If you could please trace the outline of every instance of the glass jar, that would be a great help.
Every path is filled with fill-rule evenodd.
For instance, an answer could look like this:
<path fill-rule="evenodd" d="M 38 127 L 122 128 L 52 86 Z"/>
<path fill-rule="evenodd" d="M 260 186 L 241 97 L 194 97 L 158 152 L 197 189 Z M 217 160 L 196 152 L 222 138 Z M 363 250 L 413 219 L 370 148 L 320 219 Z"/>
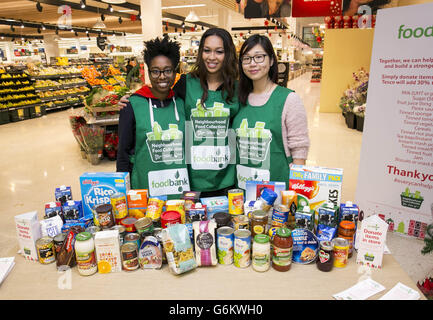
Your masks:
<path fill-rule="evenodd" d="M 272 265 L 275 270 L 284 272 L 289 270 L 291 266 L 292 259 L 293 245 L 293 239 L 291 234 L 291 230 L 287 228 L 278 228 L 273 240 Z"/>
<path fill-rule="evenodd" d="M 320 248 L 318 258 L 316 261 L 317 268 L 322 271 L 324 272 L 328 272 L 332 270 L 334 263 L 334 259 L 333 246 L 331 242 L 329 241 L 321 241 L 320 244 Z"/>
<path fill-rule="evenodd" d="M 256 210 L 251 213 L 251 231 L 253 239 L 257 234 L 265 234 L 266 232 L 266 228 L 268 221 L 268 213 L 262 210 Z"/>
<path fill-rule="evenodd" d="M 78 272 L 79 270 L 80 275 L 87 276 L 91 275 L 97 272 L 97 265 L 95 255 L 95 247 L 94 240 L 91 233 L 87 232 L 82 232 L 76 235 L 75 242 L 75 250 Z"/>
<path fill-rule="evenodd" d="M 346 239 L 349 243 L 349 249 L 348 258 L 351 258 L 353 253 L 353 246 L 355 230 L 355 224 L 353 221 L 349 221 L 343 220 L 342 222 L 341 220 L 338 230 L 338 237 Z"/>
<path fill-rule="evenodd" d="M 267 271 L 270 267 L 270 239 L 268 235 L 263 234 L 259 234 L 254 237 L 252 252 L 252 266 L 254 270 L 259 272 L 263 272 Z"/>

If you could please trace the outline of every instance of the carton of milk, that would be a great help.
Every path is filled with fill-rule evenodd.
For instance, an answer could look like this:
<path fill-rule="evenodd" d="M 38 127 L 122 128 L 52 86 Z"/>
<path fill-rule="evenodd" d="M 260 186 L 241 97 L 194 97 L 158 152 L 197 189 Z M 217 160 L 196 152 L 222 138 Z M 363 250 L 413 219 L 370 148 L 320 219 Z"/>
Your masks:
<path fill-rule="evenodd" d="M 98 272 L 101 273 L 120 272 L 122 269 L 122 264 L 120 250 L 120 245 L 119 230 L 103 230 L 95 233 L 95 247 L 96 257 L 98 264 Z"/>
<path fill-rule="evenodd" d="M 82 197 L 82 201 L 83 215 L 85 219 L 93 219 L 93 213 L 92 209 L 96 205 L 111 203 L 110 196 L 115 193 L 120 193 L 127 194 L 130 189 L 130 177 L 128 172 L 104 172 L 100 173 L 85 173 L 80 176 L 80 185 Z"/>
<path fill-rule="evenodd" d="M 18 240 L 21 254 L 27 259 L 33 261 L 38 261 L 38 256 L 36 248 L 36 241 L 42 237 L 41 231 L 41 227 L 37 217 L 37 211 L 30 212 L 15 216 L 15 220 Z"/>

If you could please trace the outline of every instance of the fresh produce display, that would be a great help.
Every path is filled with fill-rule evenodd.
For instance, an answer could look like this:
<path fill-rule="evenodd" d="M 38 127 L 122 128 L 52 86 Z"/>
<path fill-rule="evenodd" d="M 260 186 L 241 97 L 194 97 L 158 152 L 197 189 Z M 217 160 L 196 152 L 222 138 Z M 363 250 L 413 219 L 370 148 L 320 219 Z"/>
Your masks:
<path fill-rule="evenodd" d="M 34 68 L 36 69 L 29 70 L 29 75 L 37 77 L 38 76 L 53 76 L 64 75 L 77 74 L 81 73 L 81 69 L 77 67 L 71 66 L 67 67 L 60 67 L 62 68 L 54 67 L 48 67 L 40 69 Z"/>
<path fill-rule="evenodd" d="M 54 97 L 59 96 L 65 96 L 80 93 L 84 94 L 90 91 L 89 87 L 84 86 L 80 86 L 82 87 L 78 87 L 60 90 L 39 92 L 38 94 L 40 98 Z"/>

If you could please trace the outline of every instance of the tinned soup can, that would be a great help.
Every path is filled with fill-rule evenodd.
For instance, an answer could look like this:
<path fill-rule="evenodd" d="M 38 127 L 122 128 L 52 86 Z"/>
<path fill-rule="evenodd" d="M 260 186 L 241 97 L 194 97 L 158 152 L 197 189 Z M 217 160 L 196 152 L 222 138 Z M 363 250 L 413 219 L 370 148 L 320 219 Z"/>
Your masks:
<path fill-rule="evenodd" d="M 337 237 L 339 238 L 334 238 L 332 242 L 334 255 L 334 267 L 342 268 L 346 266 L 347 264 L 349 252 L 349 241 L 343 238 Z"/>
<path fill-rule="evenodd" d="M 244 194 L 242 189 L 232 189 L 227 191 L 228 192 L 229 214 L 234 216 L 243 214 L 244 212 L 243 208 L 244 202 Z"/>
<path fill-rule="evenodd" d="M 251 232 L 248 230 L 241 229 L 234 232 L 234 266 L 241 268 L 245 268 L 249 266 L 251 262 L 250 260 L 251 254 Z"/>
<path fill-rule="evenodd" d="M 230 227 L 224 226 L 226 227 L 221 227 L 217 229 L 217 255 L 219 264 L 225 265 L 229 265 L 233 263 L 234 240 L 234 229 Z"/>

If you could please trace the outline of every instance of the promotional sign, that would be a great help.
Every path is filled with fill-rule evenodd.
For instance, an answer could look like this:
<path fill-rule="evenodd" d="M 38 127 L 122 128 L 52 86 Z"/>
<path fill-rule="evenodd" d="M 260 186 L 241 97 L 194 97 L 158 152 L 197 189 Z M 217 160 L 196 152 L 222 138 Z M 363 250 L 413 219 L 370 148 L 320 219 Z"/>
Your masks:
<path fill-rule="evenodd" d="M 365 217 L 376 214 L 388 223 L 390 231 L 420 238 L 424 238 L 427 225 L 432 223 L 433 209 L 433 79 L 432 71 L 433 65 L 433 23 L 431 19 L 433 3 L 419 5 L 378 10 L 375 30 L 369 80 L 366 115 L 364 128 L 356 194 L 356 201 Z"/>
<path fill-rule="evenodd" d="M 104 51 L 106 47 L 107 43 L 106 44 L 107 38 L 108 37 L 104 37 L 98 36 L 97 39 L 97 45 L 100 50 Z"/>
<path fill-rule="evenodd" d="M 385 246 L 386 236 L 388 225 L 378 215 L 374 215 L 369 217 L 362 221 L 359 234 L 361 236 L 357 239 L 358 243 L 358 247 L 356 263 L 369 266 L 369 267 L 381 269 L 382 267 L 382 262 L 383 254 Z"/>
<path fill-rule="evenodd" d="M 308 0 L 292 0 L 292 17 L 311 17 L 330 16 L 334 16 L 341 15 L 342 11 L 342 0 L 318 0 L 314 1 Z"/>

